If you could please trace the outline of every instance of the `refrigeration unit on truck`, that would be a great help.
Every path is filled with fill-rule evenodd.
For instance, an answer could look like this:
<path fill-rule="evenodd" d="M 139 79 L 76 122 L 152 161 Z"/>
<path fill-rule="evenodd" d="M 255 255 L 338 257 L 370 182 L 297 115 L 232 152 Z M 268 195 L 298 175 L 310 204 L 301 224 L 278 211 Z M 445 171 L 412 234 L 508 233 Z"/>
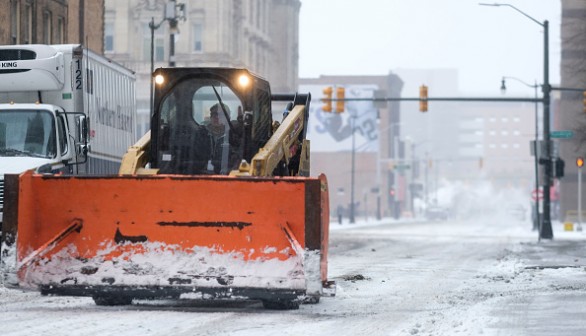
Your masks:
<path fill-rule="evenodd" d="M 0 46 L 0 232 L 3 215 L 4 174 L 17 174 L 34 168 L 37 172 L 73 174 L 114 174 L 118 171 L 123 154 L 135 141 L 135 121 L 136 109 L 134 73 L 120 65 L 77 44 L 62 45 L 10 45 Z"/>

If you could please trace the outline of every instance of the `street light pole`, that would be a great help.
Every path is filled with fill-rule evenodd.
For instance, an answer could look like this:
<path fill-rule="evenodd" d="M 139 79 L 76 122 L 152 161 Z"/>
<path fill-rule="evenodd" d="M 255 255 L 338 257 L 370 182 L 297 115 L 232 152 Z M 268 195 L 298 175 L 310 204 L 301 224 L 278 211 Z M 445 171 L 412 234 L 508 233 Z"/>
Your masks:
<path fill-rule="evenodd" d="M 165 20 L 164 18 L 160 23 L 159 23 L 155 25 L 154 21 L 154 17 L 152 17 L 150 22 L 149 23 L 149 27 L 151 31 L 151 36 L 150 57 L 150 62 L 151 60 L 150 69 L 150 75 L 151 77 L 154 71 L 154 31 L 160 27 L 161 25 Z M 153 85 L 152 78 L 149 80 L 150 84 L 150 100 L 149 105 L 151 109 L 151 115 L 152 117 L 153 107 Z"/>
<path fill-rule="evenodd" d="M 178 20 L 185 20 L 185 4 L 176 4 L 176 0 L 172 0 L 166 5 L 163 19 L 156 25 L 154 21 L 154 17 L 152 17 L 149 26 L 151 33 L 150 59 L 151 63 L 150 71 L 151 77 L 154 70 L 154 31 L 158 29 L 165 21 L 169 21 L 170 29 L 169 67 L 175 67 L 175 35 L 177 31 Z M 152 77 L 150 83 L 150 99 L 151 113 L 152 115 L 153 95 L 153 88 Z"/>
<path fill-rule="evenodd" d="M 552 174 L 552 156 L 551 158 L 552 147 L 550 131 L 550 103 L 551 87 L 549 81 L 549 23 L 546 19 L 542 25 L 544 29 L 544 78 L 542 90 L 543 92 L 543 113 L 544 123 L 543 127 L 545 147 L 546 148 L 545 169 L 544 198 L 543 210 L 544 212 L 542 225 L 540 227 L 540 233 L 539 237 L 543 239 L 553 239 L 553 234 L 551 220 L 551 210 L 550 187 L 553 183 Z"/>
<path fill-rule="evenodd" d="M 351 118 L 352 143 L 351 166 L 351 197 L 350 208 L 349 221 L 351 224 L 355 223 L 355 207 L 354 200 L 355 168 L 355 120 L 356 116 L 354 114 Z"/>
<path fill-rule="evenodd" d="M 487 6 L 493 6 L 497 7 L 502 6 L 510 7 L 539 25 L 544 29 L 544 56 L 543 74 L 544 78 L 542 87 L 543 97 L 543 138 L 545 145 L 545 157 L 540 160 L 540 164 L 544 164 L 544 176 L 545 180 L 543 184 L 543 220 L 539 228 L 539 239 L 552 239 L 553 235 L 550 210 L 551 208 L 550 187 L 553 181 L 552 176 L 552 159 L 551 154 L 552 148 L 550 132 L 550 97 L 552 88 L 549 82 L 549 22 L 546 20 L 542 23 L 512 5 L 499 3 L 491 4 L 480 3 L 480 5 Z"/>

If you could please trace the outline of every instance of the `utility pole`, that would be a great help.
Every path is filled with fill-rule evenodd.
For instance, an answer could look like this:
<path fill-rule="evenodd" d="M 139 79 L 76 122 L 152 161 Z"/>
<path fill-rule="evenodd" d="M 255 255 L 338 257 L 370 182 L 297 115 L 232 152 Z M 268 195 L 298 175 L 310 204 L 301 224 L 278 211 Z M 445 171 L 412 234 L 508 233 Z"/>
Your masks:
<path fill-rule="evenodd" d="M 163 22 L 168 21 L 170 26 L 169 65 L 171 67 L 176 67 L 175 58 L 175 35 L 178 31 L 178 20 L 185 20 L 185 4 L 176 4 L 176 0 L 172 0 L 166 4 L 163 19 L 157 24 L 155 24 L 154 17 L 151 18 L 151 22 L 149 22 L 149 27 L 151 31 L 151 46 L 150 50 L 151 66 L 151 76 L 154 71 L 154 31 L 159 28 Z M 151 80 L 150 91 L 150 99 L 151 113 L 152 115 L 153 95 L 153 84 Z"/>
<path fill-rule="evenodd" d="M 351 116 L 352 145 L 351 168 L 351 197 L 350 208 L 349 221 L 351 224 L 355 223 L 355 203 L 354 199 L 355 183 L 355 121 L 356 115 Z"/>
<path fill-rule="evenodd" d="M 543 119 L 544 123 L 543 128 L 545 147 L 545 158 L 546 162 L 544 162 L 545 174 L 543 212 L 543 221 L 539 231 L 540 233 L 539 237 L 543 239 L 553 239 L 553 234 L 551 222 L 551 207 L 550 188 L 553 182 L 552 173 L 552 167 L 553 163 L 552 156 L 552 148 L 550 130 L 550 103 L 551 87 L 549 81 L 549 37 L 548 21 L 546 19 L 542 25 L 544 29 L 544 78 L 542 90 L 543 90 Z"/>

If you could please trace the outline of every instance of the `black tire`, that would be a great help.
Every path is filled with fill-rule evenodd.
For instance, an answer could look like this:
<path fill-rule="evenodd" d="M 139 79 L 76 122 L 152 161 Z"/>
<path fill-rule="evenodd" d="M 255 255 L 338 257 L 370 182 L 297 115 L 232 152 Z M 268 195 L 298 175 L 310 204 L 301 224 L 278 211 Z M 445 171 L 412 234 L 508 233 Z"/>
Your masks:
<path fill-rule="evenodd" d="M 316 304 L 320 302 L 320 297 L 318 296 L 307 296 L 303 301 L 304 304 Z"/>
<path fill-rule="evenodd" d="M 280 300 L 274 301 L 264 300 L 262 301 L 264 309 L 279 310 L 292 310 L 299 309 L 300 303 L 298 300 Z"/>
<path fill-rule="evenodd" d="M 118 296 L 105 295 L 103 296 L 93 296 L 93 299 L 96 305 L 101 306 L 113 306 L 130 305 L 132 302 L 132 297 Z"/>

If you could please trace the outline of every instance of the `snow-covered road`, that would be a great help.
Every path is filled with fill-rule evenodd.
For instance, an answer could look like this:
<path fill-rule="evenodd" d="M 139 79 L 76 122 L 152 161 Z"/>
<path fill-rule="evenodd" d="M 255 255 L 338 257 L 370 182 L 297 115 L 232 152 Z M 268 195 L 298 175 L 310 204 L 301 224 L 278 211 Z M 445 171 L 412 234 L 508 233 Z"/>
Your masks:
<path fill-rule="evenodd" d="M 214 304 L 198 301 L 180 301 L 136 302 L 132 306 L 114 307 L 97 307 L 90 298 L 46 297 L 0 287 L 0 331 L 2 335 L 50 334 L 55 335 L 256 335 L 482 335 L 586 335 L 586 247 L 586 232 L 562 232 L 562 224 L 554 223 L 555 239 L 538 242 L 537 233 L 530 230 L 530 223 L 495 218 L 482 221 L 419 222 L 382 220 L 332 226 L 329 274 L 337 283 L 337 296 L 332 298 L 323 298 L 319 304 L 302 306 L 296 311 L 265 311 L 258 302 Z"/>

